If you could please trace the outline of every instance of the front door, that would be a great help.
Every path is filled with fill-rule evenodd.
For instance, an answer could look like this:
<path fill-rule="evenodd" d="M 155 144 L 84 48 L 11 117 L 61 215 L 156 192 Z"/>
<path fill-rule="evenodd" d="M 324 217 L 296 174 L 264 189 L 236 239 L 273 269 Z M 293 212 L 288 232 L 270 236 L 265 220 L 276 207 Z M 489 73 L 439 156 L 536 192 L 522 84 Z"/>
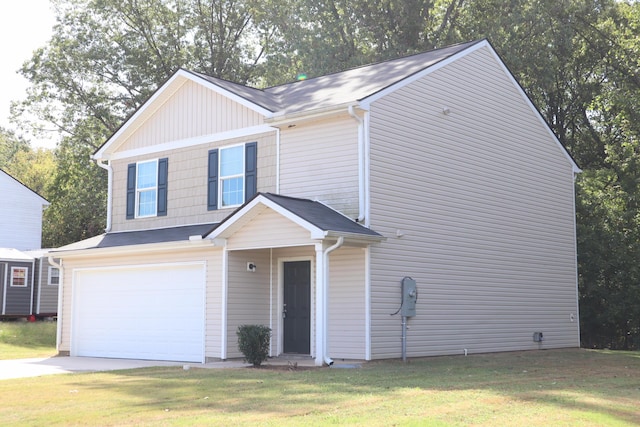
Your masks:
<path fill-rule="evenodd" d="M 284 326 L 284 353 L 310 354 L 310 276 L 311 272 L 310 261 L 296 261 L 294 262 L 285 262 L 283 270 L 284 274 L 284 304 L 283 308 Z"/>

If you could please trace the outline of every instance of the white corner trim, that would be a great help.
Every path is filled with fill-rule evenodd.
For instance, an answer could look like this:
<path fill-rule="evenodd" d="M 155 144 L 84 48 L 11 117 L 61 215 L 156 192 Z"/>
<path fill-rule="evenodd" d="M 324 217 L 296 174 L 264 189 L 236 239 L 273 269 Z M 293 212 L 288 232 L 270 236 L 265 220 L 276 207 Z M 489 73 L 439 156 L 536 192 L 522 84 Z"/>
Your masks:
<path fill-rule="evenodd" d="M 155 154 L 160 152 L 184 148 L 232 139 L 252 136 L 272 132 L 278 131 L 277 128 L 266 125 L 260 125 L 249 127 L 220 133 L 210 134 L 154 145 L 147 147 L 138 148 L 115 153 L 106 157 L 110 160 L 115 160 L 128 158 L 145 155 Z"/>

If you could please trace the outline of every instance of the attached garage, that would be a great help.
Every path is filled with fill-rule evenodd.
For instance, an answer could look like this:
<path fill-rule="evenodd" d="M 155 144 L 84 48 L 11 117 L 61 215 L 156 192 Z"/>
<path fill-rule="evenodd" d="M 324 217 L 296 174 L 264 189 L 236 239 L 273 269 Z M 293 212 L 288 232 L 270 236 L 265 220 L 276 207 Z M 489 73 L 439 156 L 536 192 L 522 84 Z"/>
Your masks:
<path fill-rule="evenodd" d="M 179 361 L 204 362 L 205 288 L 205 263 L 185 263 L 181 264 L 163 264 L 91 269 L 78 269 L 74 271 L 72 297 L 71 356 L 82 356 Z"/>

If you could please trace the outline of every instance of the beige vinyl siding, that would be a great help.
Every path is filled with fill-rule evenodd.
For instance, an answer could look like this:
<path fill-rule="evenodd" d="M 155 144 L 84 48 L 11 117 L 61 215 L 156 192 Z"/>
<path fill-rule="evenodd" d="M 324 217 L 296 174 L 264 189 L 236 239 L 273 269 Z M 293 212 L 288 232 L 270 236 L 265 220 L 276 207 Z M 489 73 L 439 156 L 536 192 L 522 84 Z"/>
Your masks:
<path fill-rule="evenodd" d="M 275 248 L 279 247 L 308 245 L 310 238 L 309 232 L 278 213 L 270 209 L 265 209 L 249 222 L 245 224 L 228 240 L 227 245 L 228 249 L 271 247 Z"/>
<path fill-rule="evenodd" d="M 72 288 L 74 269 L 114 267 L 202 261 L 206 263 L 206 295 L 205 358 L 220 358 L 221 350 L 221 324 L 222 314 L 221 307 L 222 295 L 221 250 L 217 248 L 197 249 L 173 251 L 160 253 L 156 252 L 144 254 L 124 254 L 120 256 L 111 255 L 107 256 L 77 257 L 63 258 L 63 277 L 62 314 L 58 316 L 61 323 L 61 340 L 59 351 L 64 352 L 70 352 L 70 330 L 72 310 Z M 114 316 L 118 314 L 114 311 Z"/>
<path fill-rule="evenodd" d="M 300 124 L 291 128 L 283 129 L 281 133 L 281 170 L 280 193 L 288 196 L 306 198 L 320 201 L 350 217 L 358 217 L 358 128 L 356 120 L 346 114 L 338 117 Z"/>
<path fill-rule="evenodd" d="M 262 124 L 263 119 L 261 115 L 195 82 L 187 81 L 147 120 L 119 147 L 118 151 L 143 148 L 163 143 L 205 135 L 219 133 Z"/>
<path fill-rule="evenodd" d="M 113 161 L 113 200 L 112 231 L 125 231 L 214 222 L 218 222 L 234 211 L 234 208 L 221 209 L 212 211 L 207 210 L 208 164 L 208 151 L 212 149 L 242 143 L 257 142 L 258 162 L 258 192 L 276 192 L 276 142 L 275 131 L 257 136 L 240 138 L 168 151 L 154 154 Z M 126 219 L 127 166 L 131 163 L 168 157 L 168 211 L 166 216 L 146 218 Z"/>
<path fill-rule="evenodd" d="M 227 358 L 236 358 L 244 356 L 238 349 L 236 333 L 238 326 L 245 324 L 257 324 L 270 327 L 270 295 L 277 290 L 270 280 L 269 257 L 269 250 L 254 250 L 252 251 L 230 251 L 228 258 L 228 293 L 227 316 L 228 320 L 227 327 Z M 247 271 L 247 262 L 252 262 L 258 265 L 254 273 Z"/>
<path fill-rule="evenodd" d="M 372 358 L 398 357 L 400 353 L 401 317 L 388 315 L 397 311 L 402 277 L 410 276 L 417 281 L 419 292 L 416 317 L 409 319 L 408 356 L 479 352 L 579 346 L 578 332 L 572 165 L 487 49 L 480 49 L 374 103 L 371 110 L 371 227 L 389 239 L 371 248 Z M 532 341 L 532 333 L 542 331 L 546 340 L 540 345 Z M 449 115 L 443 114 L 443 107 L 449 107 Z"/>
<path fill-rule="evenodd" d="M 365 359 L 366 355 L 365 274 L 365 253 L 363 248 L 357 248 L 344 247 L 331 253 L 329 261 L 330 269 L 329 285 L 328 324 L 328 355 L 335 359 Z"/>

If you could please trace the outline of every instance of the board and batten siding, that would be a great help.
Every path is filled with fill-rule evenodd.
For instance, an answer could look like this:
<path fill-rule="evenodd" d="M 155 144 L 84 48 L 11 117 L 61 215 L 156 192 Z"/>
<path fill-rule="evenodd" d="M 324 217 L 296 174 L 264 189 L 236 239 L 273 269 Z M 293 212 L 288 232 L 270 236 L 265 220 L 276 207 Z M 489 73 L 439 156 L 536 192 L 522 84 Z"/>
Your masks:
<path fill-rule="evenodd" d="M 306 230 L 280 214 L 266 207 L 262 212 L 257 215 L 248 222 L 228 239 L 227 245 L 228 249 L 270 248 L 309 245 L 310 241 L 310 233 Z"/>
<path fill-rule="evenodd" d="M 260 114 L 229 99 L 193 81 L 187 81 L 147 120 L 119 147 L 118 151 L 144 148 L 163 143 L 230 131 L 262 124 L 264 119 Z"/>
<path fill-rule="evenodd" d="M 328 339 L 327 352 L 330 357 L 336 359 L 358 359 L 362 360 L 366 358 L 365 267 L 365 252 L 363 248 L 343 247 L 331 253 L 329 257 L 329 269 L 330 267 L 328 298 Z"/>
<path fill-rule="evenodd" d="M 337 117 L 304 123 L 282 130 L 281 134 L 280 163 L 281 167 L 280 194 L 320 201 L 350 217 L 357 217 L 358 213 L 358 123 L 348 115 L 344 114 Z"/>
<path fill-rule="evenodd" d="M 214 222 L 219 222 L 236 209 L 228 208 L 209 211 L 207 207 L 208 167 L 208 151 L 215 148 L 250 142 L 257 142 L 258 161 L 257 166 L 257 191 L 262 192 L 276 192 L 276 137 L 274 131 L 252 137 L 246 137 L 178 149 L 113 161 L 113 198 L 112 231 L 126 231 Z M 167 216 L 126 219 L 127 166 L 131 163 L 168 157 Z"/>
<path fill-rule="evenodd" d="M 416 280 L 418 287 L 417 315 L 409 320 L 407 351 L 409 357 L 416 356 L 500 351 L 579 346 L 576 268 L 573 168 L 565 155 L 486 47 L 474 52 L 373 103 L 371 109 L 371 227 L 388 238 L 385 242 L 371 247 L 372 356 L 376 359 L 401 356 L 401 317 L 389 315 L 398 309 L 402 277 L 409 276 Z M 545 335 L 543 344 L 533 342 L 533 333 L 540 331 Z"/>
<path fill-rule="evenodd" d="M 129 254 L 118 256 L 111 255 L 93 256 L 65 257 L 63 261 L 63 270 L 62 315 L 58 316 L 61 327 L 61 339 L 58 351 L 63 352 L 70 352 L 70 330 L 72 322 L 72 293 L 74 270 L 86 268 L 101 268 L 149 265 L 168 263 L 191 263 L 201 261 L 205 262 L 206 274 L 205 351 L 205 358 L 210 359 L 220 359 L 221 349 L 222 289 L 222 276 L 221 272 L 222 252 L 219 248 L 203 248 L 159 253 L 155 252 L 144 254 Z"/>
<path fill-rule="evenodd" d="M 0 193 L 3 199 L 0 203 L 0 248 L 12 248 L 20 250 L 29 250 L 40 249 L 41 245 L 42 223 L 43 207 L 47 204 L 45 200 L 0 170 Z"/>

